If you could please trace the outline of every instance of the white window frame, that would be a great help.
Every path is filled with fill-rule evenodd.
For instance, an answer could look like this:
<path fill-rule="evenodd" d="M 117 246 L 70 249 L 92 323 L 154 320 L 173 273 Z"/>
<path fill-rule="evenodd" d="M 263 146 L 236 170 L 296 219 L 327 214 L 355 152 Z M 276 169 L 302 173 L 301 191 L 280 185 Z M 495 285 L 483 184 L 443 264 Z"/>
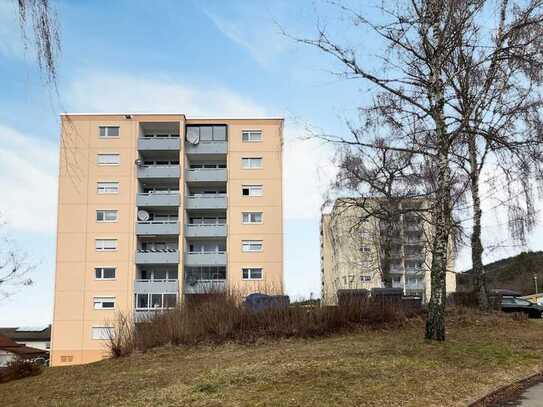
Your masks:
<path fill-rule="evenodd" d="M 114 334 L 114 328 L 110 326 L 93 326 L 91 329 L 91 339 L 94 340 L 109 340 Z"/>
<path fill-rule="evenodd" d="M 120 165 L 120 154 L 118 153 L 97 153 L 96 156 L 96 164 L 100 166 L 116 166 Z M 100 159 L 102 157 L 115 157 L 118 159 L 114 162 L 101 162 Z"/>
<path fill-rule="evenodd" d="M 98 126 L 98 138 L 103 139 L 115 139 L 120 137 L 120 126 Z M 112 136 L 108 135 L 109 131 L 109 129 L 113 129 L 111 128 L 116 128 L 117 130 L 117 134 L 116 136 Z M 105 129 L 104 132 L 104 136 L 101 135 L 101 130 L 102 128 Z"/>
<path fill-rule="evenodd" d="M 263 134 L 262 130 L 252 129 L 254 130 L 242 130 L 242 142 L 245 143 L 251 143 L 262 142 L 263 140 Z M 257 135 L 260 137 L 256 138 L 251 137 Z M 244 139 L 245 135 L 247 135 L 247 140 Z"/>
<path fill-rule="evenodd" d="M 263 217 L 263 212 L 253 211 L 249 211 L 245 212 L 242 212 L 242 224 L 248 225 L 263 224 L 263 220 L 264 216 Z M 258 222 L 245 221 L 245 214 L 249 214 L 249 219 L 251 214 L 260 214 L 261 220 L 262 221 Z"/>
<path fill-rule="evenodd" d="M 115 194 L 119 193 L 120 185 L 120 183 L 115 181 L 101 181 L 97 182 L 97 194 Z"/>
<path fill-rule="evenodd" d="M 262 169 L 263 167 L 263 158 L 261 157 L 243 157 L 241 158 L 242 162 L 242 169 L 249 170 L 255 170 Z M 260 166 L 253 166 L 253 160 L 259 160 L 260 164 Z"/>
<path fill-rule="evenodd" d="M 241 248 L 242 252 L 262 252 L 263 250 L 263 240 L 242 240 L 241 244 Z M 252 248 L 252 246 L 258 246 L 259 244 L 260 248 Z"/>
<path fill-rule="evenodd" d="M 113 223 L 118 222 L 119 218 L 119 211 L 115 209 L 97 209 L 96 212 L 96 222 L 99 223 Z M 114 213 L 115 215 L 115 219 L 113 220 L 107 220 L 106 218 L 106 214 L 108 213 Z M 102 212 L 103 219 L 101 220 L 98 219 L 98 214 Z"/>
<path fill-rule="evenodd" d="M 113 252 L 118 250 L 118 241 L 117 239 L 113 239 L 105 238 L 101 239 L 97 238 L 96 240 L 95 238 L 95 250 L 98 252 Z M 108 241 L 115 242 L 115 247 L 110 248 L 106 248 L 104 242 L 105 242 Z M 98 242 L 102 242 L 101 246 L 100 248 Z"/>
<path fill-rule="evenodd" d="M 254 184 L 252 185 L 242 185 L 241 192 L 242 192 L 241 196 L 244 197 L 259 197 L 263 196 L 263 185 Z M 243 192 L 244 189 L 248 189 L 248 195 L 244 195 Z"/>
<path fill-rule="evenodd" d="M 99 267 L 94 267 L 94 276 L 95 280 L 102 281 L 111 281 L 116 280 L 117 272 L 117 268 L 114 266 L 97 266 Z M 109 278 L 103 277 L 104 273 L 103 269 L 113 269 L 114 271 L 114 276 L 113 278 Z M 101 273 L 101 277 L 97 277 L 96 272 L 98 271 L 96 270 L 101 270 L 100 275 Z"/>
<path fill-rule="evenodd" d="M 264 271 L 263 267 L 259 266 L 250 266 L 248 267 L 242 267 L 241 271 L 241 275 L 242 281 L 254 281 L 263 280 L 264 278 Z M 260 277 L 258 278 L 254 278 L 250 275 L 252 275 L 252 270 L 260 270 Z M 244 278 L 244 270 L 248 270 L 248 278 Z"/>
<path fill-rule="evenodd" d="M 114 310 L 116 307 L 116 297 L 112 296 L 99 296 L 101 297 L 95 296 L 97 297 L 93 297 L 93 308 L 96 310 Z M 104 307 L 103 304 L 106 303 L 113 303 L 113 307 Z"/>

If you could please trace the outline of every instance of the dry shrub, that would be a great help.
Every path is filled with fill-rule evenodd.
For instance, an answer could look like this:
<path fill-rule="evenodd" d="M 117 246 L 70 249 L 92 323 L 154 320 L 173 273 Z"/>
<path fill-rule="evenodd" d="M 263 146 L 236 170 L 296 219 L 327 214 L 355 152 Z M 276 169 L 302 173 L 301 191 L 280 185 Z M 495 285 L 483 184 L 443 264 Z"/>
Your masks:
<path fill-rule="evenodd" d="M 43 367 L 40 363 L 35 361 L 16 358 L 8 363 L 4 368 L 0 369 L 0 382 L 4 382 L 21 379 L 27 377 L 39 375 L 42 371 Z"/>
<path fill-rule="evenodd" d="M 152 348 L 169 344 L 176 345 L 219 344 L 227 342 L 251 343 L 261 338 L 290 338 L 294 337 L 307 338 L 327 335 L 341 331 L 353 330 L 362 327 L 373 327 L 396 326 L 402 324 L 408 317 L 416 313 L 409 309 L 409 315 L 403 312 L 401 304 L 387 304 L 365 301 L 331 307 L 307 306 L 293 305 L 281 308 L 269 308 L 259 311 L 254 311 L 243 305 L 235 295 L 227 294 L 206 295 L 205 300 L 185 303 L 172 310 L 157 313 L 136 321 L 133 329 L 127 329 L 124 325 L 128 319 L 122 318 L 121 329 L 116 329 L 114 346 L 110 345 L 112 356 L 120 356 L 128 354 L 134 350 L 145 351 Z"/>

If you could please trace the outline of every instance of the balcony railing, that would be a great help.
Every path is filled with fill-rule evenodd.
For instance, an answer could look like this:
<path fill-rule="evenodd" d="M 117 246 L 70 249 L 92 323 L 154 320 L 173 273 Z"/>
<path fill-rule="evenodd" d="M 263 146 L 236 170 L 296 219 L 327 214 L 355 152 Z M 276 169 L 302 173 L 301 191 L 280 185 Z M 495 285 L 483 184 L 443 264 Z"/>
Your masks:
<path fill-rule="evenodd" d="M 169 136 L 167 137 L 140 137 L 138 140 L 138 149 L 141 151 L 163 151 L 180 150 L 180 137 L 175 137 Z"/>
<path fill-rule="evenodd" d="M 194 281 L 188 280 L 185 282 L 184 291 L 185 294 L 203 294 L 220 293 L 225 291 L 226 285 L 226 280 L 222 279 L 216 279 L 214 280 L 196 280 Z"/>
<path fill-rule="evenodd" d="M 227 172 L 225 168 L 202 168 L 200 169 L 188 169 L 185 174 L 187 182 L 191 182 L 195 183 L 200 182 L 226 182 L 227 178 Z"/>
<path fill-rule="evenodd" d="M 179 264 L 179 251 L 174 249 L 150 249 L 146 250 L 142 249 L 138 249 L 136 252 L 136 264 Z"/>
<path fill-rule="evenodd" d="M 222 251 L 210 251 L 206 252 L 185 252 L 185 266 L 212 266 L 216 265 L 219 266 L 226 265 L 226 252 Z"/>
<path fill-rule="evenodd" d="M 226 194 L 220 194 L 196 194 L 190 195 L 186 197 L 186 209 L 227 209 L 227 198 Z"/>
<path fill-rule="evenodd" d="M 185 226 L 185 233 L 186 237 L 226 237 L 227 233 L 227 224 L 189 224 Z"/>
<path fill-rule="evenodd" d="M 157 220 L 155 221 L 138 221 L 136 227 L 136 235 L 179 235 L 179 222 L 176 220 Z"/>
<path fill-rule="evenodd" d="M 143 179 L 150 179 L 173 178 L 180 178 L 180 165 L 145 165 L 143 166 L 138 166 L 138 178 Z"/>
<path fill-rule="evenodd" d="M 136 294 L 141 293 L 177 293 L 178 289 L 178 279 L 136 279 L 134 285 L 134 290 Z"/>
<path fill-rule="evenodd" d="M 186 150 L 187 154 L 227 154 L 228 149 L 228 145 L 227 141 L 215 141 L 199 140 L 201 141 L 197 144 L 186 143 Z"/>
<path fill-rule="evenodd" d="M 142 207 L 155 206 L 159 207 L 166 206 L 174 206 L 179 207 L 180 203 L 180 195 L 178 190 L 174 191 L 155 191 L 147 193 L 138 193 L 136 197 L 136 202 L 137 206 Z"/>

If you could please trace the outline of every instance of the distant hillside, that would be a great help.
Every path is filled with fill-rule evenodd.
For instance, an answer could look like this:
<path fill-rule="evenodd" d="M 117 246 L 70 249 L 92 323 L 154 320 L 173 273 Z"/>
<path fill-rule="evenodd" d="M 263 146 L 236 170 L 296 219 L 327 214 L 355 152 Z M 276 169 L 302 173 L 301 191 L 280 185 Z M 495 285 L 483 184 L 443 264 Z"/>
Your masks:
<path fill-rule="evenodd" d="M 502 259 L 484 266 L 485 271 L 489 288 L 506 288 L 521 292 L 523 294 L 531 294 L 535 292 L 534 278 L 534 274 L 537 275 L 539 293 L 543 291 L 543 251 L 536 252 L 523 252 L 516 256 Z M 457 291 L 467 291 L 471 290 L 472 284 L 472 271 L 471 269 L 457 275 Z"/>

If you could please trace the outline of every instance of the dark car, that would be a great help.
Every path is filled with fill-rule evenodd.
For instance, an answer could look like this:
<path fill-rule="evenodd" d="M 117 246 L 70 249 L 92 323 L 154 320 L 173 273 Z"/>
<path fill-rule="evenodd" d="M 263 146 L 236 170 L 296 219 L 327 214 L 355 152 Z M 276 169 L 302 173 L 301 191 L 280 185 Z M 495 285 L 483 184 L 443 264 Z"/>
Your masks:
<path fill-rule="evenodd" d="M 517 297 L 507 296 L 502 296 L 501 308 L 503 312 L 522 312 L 527 314 L 531 318 L 543 318 L 543 306 L 539 305 L 523 299 Z"/>

